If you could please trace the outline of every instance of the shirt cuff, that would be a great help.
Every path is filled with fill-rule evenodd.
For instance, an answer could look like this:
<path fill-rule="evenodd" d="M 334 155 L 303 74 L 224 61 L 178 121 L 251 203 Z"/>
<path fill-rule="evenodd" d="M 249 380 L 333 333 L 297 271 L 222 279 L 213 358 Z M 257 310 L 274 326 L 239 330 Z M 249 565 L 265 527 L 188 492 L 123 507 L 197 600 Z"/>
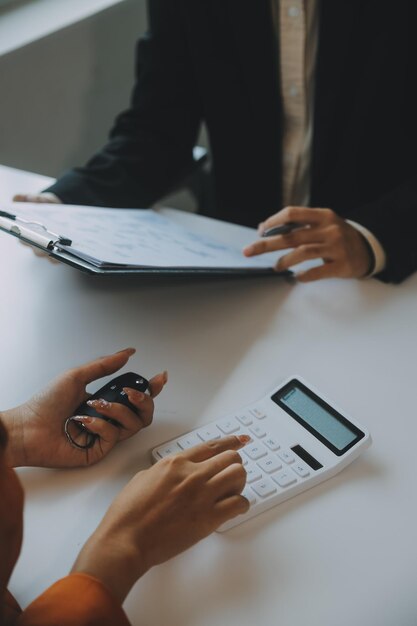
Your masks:
<path fill-rule="evenodd" d="M 386 255 L 384 250 L 381 244 L 377 238 L 366 228 L 360 224 L 356 222 L 350 220 L 346 220 L 347 224 L 348 223 L 354 228 L 365 238 L 371 249 L 374 256 L 374 262 L 373 266 L 371 270 L 364 278 L 370 278 L 377 274 L 385 269 L 386 263 Z"/>

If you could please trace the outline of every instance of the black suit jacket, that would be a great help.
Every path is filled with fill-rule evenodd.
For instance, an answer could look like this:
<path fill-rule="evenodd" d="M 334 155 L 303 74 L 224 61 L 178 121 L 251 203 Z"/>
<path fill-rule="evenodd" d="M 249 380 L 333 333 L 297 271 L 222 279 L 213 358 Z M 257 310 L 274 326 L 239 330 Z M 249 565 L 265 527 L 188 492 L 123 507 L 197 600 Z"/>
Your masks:
<path fill-rule="evenodd" d="M 216 217 L 253 226 L 281 208 L 281 105 L 278 48 L 271 15 L 271 0 L 148 0 L 149 31 L 137 45 L 137 76 L 130 109 L 117 118 L 108 144 L 83 167 L 65 174 L 51 188 L 64 202 L 120 207 L 149 206 L 174 186 L 190 165 L 200 123 L 205 120 L 210 138 L 216 199 Z M 385 248 L 388 264 L 380 278 L 398 283 L 417 268 L 417 172 L 416 168 L 417 122 L 416 72 L 417 46 L 417 1 L 410 0 L 321 0 L 314 115 L 311 206 L 330 207 L 344 217 L 358 221 L 372 231 Z"/>

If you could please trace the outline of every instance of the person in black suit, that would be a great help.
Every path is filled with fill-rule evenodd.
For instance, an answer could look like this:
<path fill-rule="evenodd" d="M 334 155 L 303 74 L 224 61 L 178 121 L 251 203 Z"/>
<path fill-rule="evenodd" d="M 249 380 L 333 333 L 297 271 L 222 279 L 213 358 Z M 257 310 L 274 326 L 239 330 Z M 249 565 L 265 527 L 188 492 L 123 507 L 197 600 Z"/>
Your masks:
<path fill-rule="evenodd" d="M 299 276 L 302 281 L 332 276 L 361 277 L 375 273 L 383 282 L 401 282 L 417 268 L 417 248 L 414 231 L 417 226 L 417 178 L 416 174 L 417 104 L 415 80 L 417 4 L 411 0 L 399 0 L 394 4 L 388 0 L 322 0 L 316 4 L 313 79 L 309 112 L 311 137 L 308 166 L 308 198 L 287 203 L 284 194 L 286 109 L 283 87 L 283 38 L 293 31 L 282 26 L 284 0 L 148 0 L 149 30 L 137 45 L 137 75 L 130 109 L 118 116 L 106 146 L 83 167 L 67 172 L 39 198 L 69 203 L 121 207 L 149 206 L 170 191 L 182 178 L 192 164 L 192 151 L 201 123 L 205 121 L 210 139 L 215 200 L 212 216 L 253 227 L 260 223 L 260 229 L 294 220 L 302 227 L 292 233 L 258 241 L 244 252 L 249 255 L 272 249 L 293 248 L 280 262 L 279 270 L 307 258 L 323 257 L 325 264 Z M 296 19 L 311 0 L 294 0 L 288 8 L 288 16 Z M 281 28 L 277 28 L 276 10 L 281 10 Z M 34 200 L 28 196 L 18 196 L 19 200 Z M 312 60 L 309 47 L 306 64 Z"/>

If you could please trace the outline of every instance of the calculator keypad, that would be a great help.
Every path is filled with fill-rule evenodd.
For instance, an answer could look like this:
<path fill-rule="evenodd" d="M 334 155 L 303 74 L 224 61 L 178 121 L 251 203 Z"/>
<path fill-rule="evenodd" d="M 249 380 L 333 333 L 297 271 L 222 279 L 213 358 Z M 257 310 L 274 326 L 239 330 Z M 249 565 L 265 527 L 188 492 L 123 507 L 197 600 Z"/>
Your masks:
<path fill-rule="evenodd" d="M 246 480 L 247 484 L 248 484 L 252 483 L 262 478 L 262 471 L 258 467 L 254 465 L 250 465 L 245 468 L 247 477 Z"/>
<path fill-rule="evenodd" d="M 300 477 L 304 478 L 309 476 L 310 475 L 310 471 L 307 466 L 301 463 L 296 462 L 292 467 L 292 468 Z"/>
<path fill-rule="evenodd" d="M 182 450 L 185 450 L 190 448 L 201 443 L 200 439 L 194 432 L 183 437 L 178 440 L 178 444 Z"/>
<path fill-rule="evenodd" d="M 254 426 L 249 428 L 250 433 L 256 437 L 261 438 L 265 437 L 267 433 L 261 425 L 258 424 Z"/>
<path fill-rule="evenodd" d="M 275 451 L 279 449 L 280 447 L 280 445 L 275 438 L 271 437 L 268 437 L 264 442 L 268 447 L 270 450 Z"/>
<path fill-rule="evenodd" d="M 272 475 L 273 480 L 279 485 L 284 488 L 296 482 L 297 482 L 297 478 L 295 474 L 289 469 L 287 469 L 273 476 Z"/>
<path fill-rule="evenodd" d="M 236 416 L 240 423 L 245 426 L 250 426 L 253 422 L 253 420 L 251 416 L 247 413 L 243 413 Z"/>
<path fill-rule="evenodd" d="M 223 421 L 218 423 L 217 425 L 220 430 L 226 435 L 234 433 L 238 430 L 239 430 L 240 426 L 234 418 L 230 419 L 224 420 Z"/>
<path fill-rule="evenodd" d="M 270 478 L 264 477 L 263 479 L 258 481 L 252 485 L 252 488 L 260 497 L 265 498 L 270 495 L 271 495 L 277 491 L 277 486 L 272 482 Z"/>
<path fill-rule="evenodd" d="M 181 450 L 177 444 L 178 443 L 174 443 L 161 447 L 163 448 L 159 448 L 157 452 L 160 457 L 163 458 L 172 454 L 174 454 L 180 452 Z"/>
<path fill-rule="evenodd" d="M 247 475 L 246 485 L 241 495 L 249 500 L 251 507 L 309 477 L 311 473 L 310 469 L 289 449 L 267 432 L 267 422 L 262 422 L 268 415 L 261 409 L 256 407 L 213 423 L 180 438 L 176 442 L 166 444 L 157 450 L 157 454 L 161 458 L 188 448 L 202 442 L 218 439 L 226 435 L 235 434 L 251 434 L 252 440 L 239 452 Z"/>
<path fill-rule="evenodd" d="M 282 468 L 282 464 L 276 456 L 268 455 L 258 461 L 258 465 L 262 470 L 268 474 L 272 473 Z"/>
<path fill-rule="evenodd" d="M 241 495 L 243 496 L 249 501 L 250 505 L 252 505 L 256 503 L 257 499 L 255 494 L 253 490 L 247 487 L 246 486 Z"/>
<path fill-rule="evenodd" d="M 282 449 L 278 451 L 278 455 L 285 463 L 290 464 L 294 462 L 295 458 L 293 454 L 289 451 L 284 449 Z"/>
<path fill-rule="evenodd" d="M 210 425 L 198 431 L 197 430 L 197 435 L 200 437 L 203 442 L 219 439 L 222 435 L 220 431 L 217 427 L 216 425 Z"/>
<path fill-rule="evenodd" d="M 256 460 L 266 455 L 267 454 L 267 450 L 262 444 L 258 443 L 254 442 L 256 443 L 250 443 L 246 445 L 244 449 L 244 453 L 252 460 Z"/>

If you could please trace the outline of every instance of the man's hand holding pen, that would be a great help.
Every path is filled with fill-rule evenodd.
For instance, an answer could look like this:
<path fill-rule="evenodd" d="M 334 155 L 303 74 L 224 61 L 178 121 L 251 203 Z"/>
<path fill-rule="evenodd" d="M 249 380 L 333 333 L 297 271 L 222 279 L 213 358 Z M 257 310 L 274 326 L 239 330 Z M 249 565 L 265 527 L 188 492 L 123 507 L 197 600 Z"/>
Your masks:
<path fill-rule="evenodd" d="M 363 278 L 372 270 L 373 256 L 368 244 L 360 232 L 330 209 L 288 206 L 259 225 L 258 233 L 263 238 L 244 248 L 244 254 L 248 257 L 279 250 L 292 249 L 280 258 L 275 268 L 279 272 L 287 270 L 293 266 L 308 260 L 323 259 L 322 265 L 297 273 L 296 278 L 301 282 L 308 282 L 330 277 L 349 278 Z"/>

